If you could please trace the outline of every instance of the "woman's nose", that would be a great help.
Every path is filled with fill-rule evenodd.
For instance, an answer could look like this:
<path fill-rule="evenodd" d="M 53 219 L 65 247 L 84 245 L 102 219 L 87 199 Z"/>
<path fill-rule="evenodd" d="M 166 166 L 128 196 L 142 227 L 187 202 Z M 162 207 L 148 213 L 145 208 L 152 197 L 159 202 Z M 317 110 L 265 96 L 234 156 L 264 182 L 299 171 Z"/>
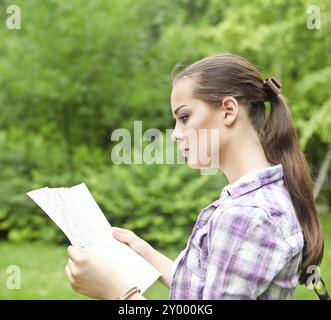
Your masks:
<path fill-rule="evenodd" d="M 182 132 L 175 128 L 171 136 L 172 140 L 176 142 L 176 140 L 183 140 L 184 138 L 184 136 L 183 132 Z"/>

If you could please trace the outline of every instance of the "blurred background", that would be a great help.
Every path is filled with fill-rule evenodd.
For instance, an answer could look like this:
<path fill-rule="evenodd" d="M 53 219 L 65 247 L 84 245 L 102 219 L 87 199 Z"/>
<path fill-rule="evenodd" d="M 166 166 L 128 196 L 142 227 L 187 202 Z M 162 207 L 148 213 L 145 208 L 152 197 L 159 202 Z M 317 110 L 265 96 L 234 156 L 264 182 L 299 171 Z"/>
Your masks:
<path fill-rule="evenodd" d="M 85 298 L 72 291 L 64 273 L 68 240 L 53 223 L 26 195 L 27 191 L 46 186 L 52 187 L 71 186 L 78 183 L 85 182 L 112 225 L 131 229 L 163 253 L 174 259 L 185 246 L 200 210 L 218 197 L 227 182 L 222 174 L 204 176 L 184 165 L 115 165 L 111 160 L 112 142 L 109 135 L 117 128 L 126 128 L 133 132 L 133 120 L 143 120 L 143 129 L 156 128 L 163 131 L 174 126 L 170 108 L 171 72 L 176 63 L 187 64 L 211 54 L 230 52 L 241 55 L 256 65 L 265 78 L 275 76 L 281 80 L 283 93 L 288 99 L 302 148 L 307 156 L 315 183 L 316 200 L 325 235 L 325 253 L 321 268 L 322 276 L 331 291 L 331 93 L 331 2 L 326 0 L 315 1 L 295 0 L 230 0 L 106 0 L 83 1 L 79 0 L 13 0 L 0 2 L 0 274 L 0 299 L 78 299 Z M 7 9 L 13 3 L 21 8 L 21 29 L 11 31 L 6 27 Z M 22 272 L 21 290 L 7 289 L 7 268 L 11 265 L 18 265 Z M 146 293 L 147 299 L 168 299 L 169 290 L 157 282 Z M 299 285 L 294 299 L 316 299 L 313 291 Z"/>

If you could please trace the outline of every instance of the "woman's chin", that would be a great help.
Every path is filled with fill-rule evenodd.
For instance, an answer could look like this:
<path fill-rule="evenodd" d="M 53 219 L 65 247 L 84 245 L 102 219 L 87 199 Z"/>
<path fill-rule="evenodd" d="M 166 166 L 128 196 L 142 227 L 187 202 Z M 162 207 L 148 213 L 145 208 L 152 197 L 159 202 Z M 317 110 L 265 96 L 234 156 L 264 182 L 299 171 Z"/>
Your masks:
<path fill-rule="evenodd" d="M 201 169 L 199 168 L 201 167 L 196 164 L 188 162 L 189 163 L 187 163 L 190 168 L 195 169 Z"/>
<path fill-rule="evenodd" d="M 210 163 L 206 165 L 192 160 L 191 161 L 189 157 L 187 160 L 187 164 L 190 168 L 195 169 L 207 169 L 205 170 L 219 169 L 219 165 L 218 163 L 214 164 Z"/>
<path fill-rule="evenodd" d="M 202 165 L 198 162 L 191 160 L 193 159 L 187 158 L 187 163 L 190 168 L 195 169 L 199 169 L 203 168 L 203 165 Z"/>

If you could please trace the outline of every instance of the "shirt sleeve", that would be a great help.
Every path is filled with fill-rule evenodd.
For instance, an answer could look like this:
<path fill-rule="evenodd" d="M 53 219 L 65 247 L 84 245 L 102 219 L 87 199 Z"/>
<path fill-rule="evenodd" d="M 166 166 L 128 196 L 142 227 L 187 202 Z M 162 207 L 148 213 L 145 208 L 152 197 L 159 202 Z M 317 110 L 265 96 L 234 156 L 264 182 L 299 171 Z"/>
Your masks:
<path fill-rule="evenodd" d="M 279 232 L 275 223 L 271 220 L 263 209 L 253 207 L 237 206 L 226 210 L 211 219 L 209 233 L 209 249 L 206 267 L 206 273 L 205 284 L 203 290 L 203 299 L 221 300 L 222 299 L 256 299 L 262 292 L 266 290 L 272 280 L 281 270 L 290 258 L 289 246 Z"/>

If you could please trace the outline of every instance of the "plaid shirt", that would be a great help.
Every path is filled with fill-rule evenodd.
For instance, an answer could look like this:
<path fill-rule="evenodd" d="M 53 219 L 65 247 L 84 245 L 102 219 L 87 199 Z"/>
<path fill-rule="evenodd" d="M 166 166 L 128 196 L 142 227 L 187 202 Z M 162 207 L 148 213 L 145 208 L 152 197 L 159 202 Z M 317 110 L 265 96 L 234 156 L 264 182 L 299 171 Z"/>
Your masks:
<path fill-rule="evenodd" d="M 173 264 L 172 279 L 169 298 L 172 300 L 177 299 L 203 300 L 208 299 L 216 300 L 223 299 L 290 299 L 298 283 L 298 268 L 301 261 L 304 242 L 301 228 L 296 216 L 289 194 L 284 185 L 282 164 L 253 171 L 245 175 L 233 183 L 225 186 L 219 198 L 201 211 L 185 249 L 180 253 Z"/>

